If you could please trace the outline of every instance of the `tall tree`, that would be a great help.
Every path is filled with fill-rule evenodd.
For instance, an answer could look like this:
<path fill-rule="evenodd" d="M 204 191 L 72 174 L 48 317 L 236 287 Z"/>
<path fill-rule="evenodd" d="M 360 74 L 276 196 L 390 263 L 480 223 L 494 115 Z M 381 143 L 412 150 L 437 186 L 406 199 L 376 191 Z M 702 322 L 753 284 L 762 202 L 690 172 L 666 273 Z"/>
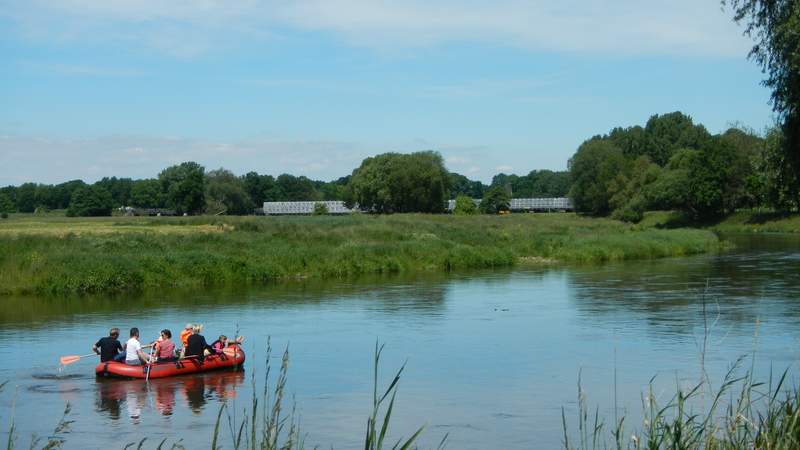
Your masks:
<path fill-rule="evenodd" d="M 161 184 L 161 189 L 165 196 L 166 206 L 175 209 L 178 214 L 186 213 L 193 214 L 201 212 L 205 206 L 204 171 L 204 167 L 194 162 L 185 162 L 178 165 L 175 165 L 163 170 L 159 175 L 159 180 Z"/>
<path fill-rule="evenodd" d="M 753 38 L 755 42 L 748 56 L 760 65 L 768 77 L 762 83 L 773 91 L 771 97 L 774 110 L 777 114 L 783 133 L 780 150 L 783 155 L 774 155 L 773 160 L 785 166 L 776 169 L 786 176 L 779 180 L 784 184 L 777 189 L 783 192 L 784 201 L 778 202 L 774 206 L 786 208 L 797 208 L 800 204 L 800 4 L 792 0 L 722 0 L 723 4 L 728 3 L 734 11 L 734 21 L 745 24 L 744 34 Z"/>
<path fill-rule="evenodd" d="M 576 211 L 596 215 L 605 215 L 611 212 L 611 198 L 627 186 L 631 162 L 624 156 L 622 151 L 610 141 L 600 138 L 592 138 L 581 145 L 575 155 L 570 159 L 569 164 L 571 179 L 571 187 L 570 194 Z"/>
<path fill-rule="evenodd" d="M 677 111 L 671 113 L 651 116 L 645 127 L 645 153 L 652 161 L 661 166 L 665 165 L 676 150 L 684 148 L 691 148 L 698 149 L 710 139 L 710 135 L 702 125 L 695 125 L 690 116 Z"/>
<path fill-rule="evenodd" d="M 207 172 L 205 186 L 206 212 L 214 214 L 221 213 L 232 215 L 242 215 L 251 213 L 253 208 L 253 204 L 245 188 L 243 181 L 228 170 L 220 168 L 220 169 Z"/>
<path fill-rule="evenodd" d="M 37 206 L 36 201 L 36 183 L 24 183 L 17 188 L 16 193 L 16 208 L 19 212 L 28 213 L 34 212 Z"/>
<path fill-rule="evenodd" d="M 446 201 L 449 195 L 449 174 L 445 168 L 441 155 L 436 152 L 426 151 L 409 154 L 388 153 L 366 158 L 359 167 L 354 171 L 346 189 L 346 204 L 351 205 L 358 204 L 362 210 L 384 213 L 403 212 L 426 212 L 435 213 L 444 211 Z"/>
<path fill-rule="evenodd" d="M 156 179 L 140 179 L 133 182 L 130 193 L 130 201 L 131 205 L 140 208 L 158 208 L 163 206 L 161 188 L 161 183 Z"/>

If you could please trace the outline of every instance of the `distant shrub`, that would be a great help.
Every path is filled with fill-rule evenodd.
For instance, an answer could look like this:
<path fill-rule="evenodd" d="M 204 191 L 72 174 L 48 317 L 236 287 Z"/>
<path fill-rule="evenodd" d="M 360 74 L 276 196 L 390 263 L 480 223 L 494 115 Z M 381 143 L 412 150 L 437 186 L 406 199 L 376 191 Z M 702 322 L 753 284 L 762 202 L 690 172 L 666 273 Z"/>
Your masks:
<path fill-rule="evenodd" d="M 0 213 L 0 218 L 5 219 L 7 219 L 9 216 L 7 212 L 3 211 L 4 212 Z"/>
<path fill-rule="evenodd" d="M 480 211 L 486 214 L 497 214 L 503 211 L 509 211 L 511 198 L 506 189 L 500 186 L 494 186 L 487 190 L 480 205 Z"/>
<path fill-rule="evenodd" d="M 478 213 L 478 209 L 473 199 L 467 196 L 461 195 L 456 198 L 454 207 L 453 214 L 460 215 L 474 215 Z"/>
<path fill-rule="evenodd" d="M 329 210 L 326 204 L 322 203 L 315 203 L 313 211 L 313 215 L 325 215 L 329 214 Z"/>

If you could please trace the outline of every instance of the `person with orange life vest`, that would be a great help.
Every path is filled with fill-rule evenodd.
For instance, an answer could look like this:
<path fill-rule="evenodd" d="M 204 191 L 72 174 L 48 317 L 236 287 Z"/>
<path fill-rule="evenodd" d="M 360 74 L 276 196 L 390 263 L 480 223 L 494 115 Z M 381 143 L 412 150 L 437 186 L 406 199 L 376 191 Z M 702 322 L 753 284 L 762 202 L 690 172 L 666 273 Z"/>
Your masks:
<path fill-rule="evenodd" d="M 182 347 L 180 351 L 179 356 L 181 358 L 185 357 L 185 352 L 188 345 L 188 339 L 192 334 L 192 330 L 193 324 L 187 323 L 183 330 L 182 330 L 180 334 L 180 338 L 182 345 Z"/>

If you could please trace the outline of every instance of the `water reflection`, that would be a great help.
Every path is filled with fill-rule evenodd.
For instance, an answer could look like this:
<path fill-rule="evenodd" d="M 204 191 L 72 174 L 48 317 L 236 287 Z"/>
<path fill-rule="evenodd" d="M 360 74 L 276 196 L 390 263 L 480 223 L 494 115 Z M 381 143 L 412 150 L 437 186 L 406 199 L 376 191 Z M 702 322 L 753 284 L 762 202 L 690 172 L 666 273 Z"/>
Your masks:
<path fill-rule="evenodd" d="M 0 304 L 0 331 L 6 331 L 14 327 L 38 328 L 57 321 L 61 325 L 78 322 L 88 314 L 98 316 L 139 317 L 143 311 L 165 311 L 180 310 L 188 313 L 218 308 L 247 307 L 257 303 L 261 309 L 283 310 L 317 305 L 336 299 L 354 299 L 373 298 L 396 310 L 418 310 L 423 313 L 442 308 L 446 298 L 446 287 L 454 278 L 442 273 L 424 273 L 404 276 L 385 277 L 366 277 L 346 283 L 341 280 L 306 280 L 301 282 L 283 283 L 258 287 L 209 289 L 202 292 L 175 289 L 115 296 L 72 296 L 68 297 L 26 296 L 7 296 Z M 412 289 L 421 284 L 425 289 Z"/>
<path fill-rule="evenodd" d="M 244 380 L 244 371 L 223 371 L 207 373 L 199 375 L 150 380 L 149 384 L 138 380 L 119 380 L 98 378 L 96 382 L 96 392 L 95 411 L 106 415 L 113 421 L 119 420 L 124 412 L 133 423 L 139 423 L 143 415 L 151 408 L 162 416 L 172 416 L 177 408 L 185 408 L 197 416 L 202 413 L 209 401 L 219 402 L 234 398 L 238 388 Z"/>
<path fill-rule="evenodd" d="M 737 250 L 717 255 L 641 262 L 566 271 L 574 304 L 585 316 L 616 323 L 634 320 L 642 320 L 658 333 L 685 335 L 703 324 L 703 304 L 704 300 L 708 317 L 736 330 L 752 329 L 758 318 L 768 315 L 775 320 L 793 323 L 800 317 L 800 261 L 798 254 L 800 237 L 767 238 L 748 236 L 727 237 L 737 243 Z"/>

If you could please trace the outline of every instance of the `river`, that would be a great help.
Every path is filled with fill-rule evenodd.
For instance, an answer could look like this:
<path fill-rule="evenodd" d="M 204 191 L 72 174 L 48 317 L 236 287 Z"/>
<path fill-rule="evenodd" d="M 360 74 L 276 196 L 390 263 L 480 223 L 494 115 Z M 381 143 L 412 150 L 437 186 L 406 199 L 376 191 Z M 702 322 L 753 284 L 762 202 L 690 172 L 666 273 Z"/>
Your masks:
<path fill-rule="evenodd" d="M 611 422 L 616 414 L 630 417 L 629 426 L 636 426 L 641 413 L 641 397 L 652 377 L 658 392 L 667 397 L 677 384 L 689 385 L 700 377 L 702 353 L 706 372 L 716 382 L 740 355 L 754 356 L 757 377 L 793 367 L 800 356 L 800 237 L 780 235 L 730 236 L 737 248 L 722 254 L 598 266 L 560 267 L 329 282 L 299 282 L 255 289 L 172 292 L 117 298 L 4 298 L 0 307 L 0 380 L 10 380 L 0 395 L 0 438 L 5 442 L 13 415 L 18 446 L 27 448 L 32 434 L 48 437 L 68 402 L 72 408 L 64 448 L 119 448 L 147 437 L 145 448 L 153 448 L 164 438 L 191 448 L 208 448 L 220 403 L 227 402 L 239 419 L 251 400 L 253 373 L 259 390 L 264 372 L 264 345 L 271 336 L 274 370 L 280 365 L 280 354 L 288 345 L 290 356 L 287 408 L 296 407 L 307 447 L 353 449 L 361 445 L 372 396 L 372 355 L 376 340 L 385 344 L 380 379 L 385 385 L 405 361 L 390 432 L 392 437 L 408 436 L 417 426 L 428 425 L 420 438 L 421 448 L 435 448 L 446 433 L 450 449 L 506 449 L 559 448 L 562 438 L 561 407 L 573 428 L 579 373 L 588 404 Z M 90 353 L 92 344 L 112 326 L 141 328 L 144 340 L 155 338 L 160 328 L 170 328 L 176 335 L 186 322 L 203 323 L 210 342 L 218 334 L 245 334 L 248 358 L 244 372 L 228 372 L 150 381 L 96 381 L 93 371 L 96 358 L 58 368 L 59 355 Z M 225 424 L 221 444 L 233 448 Z"/>

